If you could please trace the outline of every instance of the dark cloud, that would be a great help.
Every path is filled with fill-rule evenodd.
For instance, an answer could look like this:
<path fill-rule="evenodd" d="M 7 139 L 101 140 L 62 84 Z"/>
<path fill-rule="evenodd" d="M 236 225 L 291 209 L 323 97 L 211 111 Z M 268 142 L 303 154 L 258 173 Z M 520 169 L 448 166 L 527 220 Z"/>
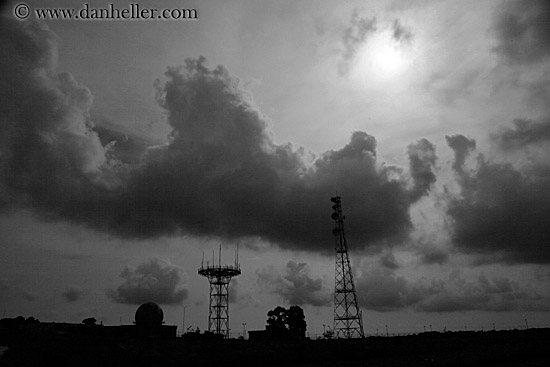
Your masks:
<path fill-rule="evenodd" d="M 423 248 L 420 252 L 420 258 L 423 264 L 429 265 L 436 264 L 443 264 L 447 262 L 449 257 L 448 252 L 442 249 L 435 247 L 429 247 Z"/>
<path fill-rule="evenodd" d="M 482 275 L 474 281 L 465 280 L 459 273 L 454 272 L 445 280 L 425 280 L 413 282 L 402 276 L 398 276 L 391 270 L 374 268 L 367 272 L 357 279 L 357 290 L 360 307 L 383 312 L 410 309 L 426 312 L 489 311 L 549 311 L 548 300 L 536 292 L 522 290 L 519 284 L 515 283 L 504 277 L 490 279 Z"/>
<path fill-rule="evenodd" d="M 494 28 L 497 38 L 498 44 L 494 50 L 503 57 L 510 63 L 531 63 L 540 61 L 546 59 L 550 54 L 550 3 L 546 0 L 532 0 L 528 1 L 508 1 L 503 3 L 499 9 L 495 19 Z"/>
<path fill-rule="evenodd" d="M 0 61 L 0 99 L 2 103 L 0 109 L 0 167 L 2 178 L 0 185 L 0 199 L 4 205 L 18 203 L 28 203 L 37 208 L 57 208 L 53 211 L 62 211 L 69 215 L 69 202 L 82 201 L 76 197 L 93 189 L 91 182 L 97 179 L 106 163 L 105 150 L 87 118 L 92 99 L 89 90 L 77 83 L 70 74 L 56 72 L 56 37 L 49 31 L 32 22 L 16 22 L 4 18 L 0 24 L 0 47 L 3 51 Z M 65 199 L 57 201 L 67 194 Z"/>
<path fill-rule="evenodd" d="M 104 123 L 106 122 L 94 120 L 95 125 L 93 130 L 98 136 L 102 145 L 107 148 L 107 157 L 116 157 L 117 160 L 123 163 L 132 164 L 137 164 L 143 155 L 151 145 L 155 143 L 147 139 L 119 131 L 111 124 Z"/>
<path fill-rule="evenodd" d="M 82 296 L 82 290 L 78 287 L 73 286 L 68 288 L 64 291 L 63 290 L 62 296 L 65 300 L 67 302 L 74 302 L 79 300 Z"/>
<path fill-rule="evenodd" d="M 550 238 L 550 230 L 547 219 L 550 215 L 550 168 L 546 165 L 526 163 L 517 167 L 509 163 L 494 163 L 480 155 L 477 161 L 477 167 L 467 173 L 461 172 L 461 194 L 449 201 L 447 212 L 452 220 L 452 240 L 462 252 L 482 255 L 486 261 L 503 261 L 513 263 L 537 263 L 546 264 L 550 263 L 550 249 L 547 245 Z M 541 126 L 535 124 L 506 130 L 494 138 L 506 147 L 524 145 L 539 140 L 526 126 L 539 130 Z M 454 166 L 461 167 L 468 144 L 454 144 L 456 160 Z M 449 143 L 458 141 L 467 142 L 463 139 L 448 139 Z"/>
<path fill-rule="evenodd" d="M 393 253 L 389 252 L 384 255 L 380 258 L 380 265 L 391 270 L 395 270 L 399 268 L 400 266 Z"/>
<path fill-rule="evenodd" d="M 482 311 L 504 312 L 509 311 L 550 311 L 547 300 L 536 292 L 527 292 L 520 289 L 519 285 L 504 277 L 491 279 L 481 275 L 474 281 L 467 281 L 454 272 L 444 284 L 440 284 L 441 287 L 439 291 L 421 302 L 416 308 L 420 311 L 431 312 Z"/>
<path fill-rule="evenodd" d="M 411 307 L 416 305 L 425 298 L 438 291 L 432 287 L 411 284 L 405 277 L 397 276 L 392 269 L 384 268 L 372 268 L 356 279 L 356 289 L 358 296 L 359 307 L 366 309 L 380 311 L 394 311 Z"/>
<path fill-rule="evenodd" d="M 305 263 L 297 263 L 293 261 L 289 261 L 286 266 L 286 275 L 283 277 L 274 273 L 273 268 L 264 269 L 257 272 L 258 278 L 258 282 L 260 286 L 280 296 L 287 303 L 291 305 L 301 305 L 324 306 L 330 305 L 332 301 L 332 296 L 323 285 L 322 278 L 313 279 L 310 275 L 309 266 Z"/>
<path fill-rule="evenodd" d="M 413 202 L 417 200 L 423 196 L 427 195 L 432 185 L 437 180 L 434 172 L 434 168 L 437 157 L 435 151 L 435 146 L 426 139 L 422 139 L 413 144 L 409 145 L 408 152 L 410 163 L 410 171 L 414 182 L 414 186 L 411 193 Z"/>
<path fill-rule="evenodd" d="M 503 128 L 498 134 L 494 134 L 493 138 L 498 144 L 501 149 L 506 150 L 512 150 L 524 148 L 530 145 L 534 145 L 550 141 L 550 118 L 547 118 L 537 121 L 522 119 L 515 119 L 512 128 Z"/>
<path fill-rule="evenodd" d="M 428 191 L 435 178 L 432 171 L 435 160 L 434 146 L 424 138 L 409 148 L 411 174 L 402 173 L 377 161 L 375 138 L 364 132 L 353 132 L 350 142 L 343 149 L 327 151 L 310 164 L 304 157 L 304 150 L 289 144 L 275 145 L 267 123 L 238 79 L 221 66 L 210 70 L 204 58 L 188 59 L 184 66 L 169 68 L 163 81 L 157 82 L 158 102 L 164 110 L 172 132 L 166 144 L 145 148 L 146 143 L 135 139 L 130 142 L 105 123 L 95 125 L 88 114 L 93 100 L 89 90 L 77 83 L 70 74 L 56 72 L 56 40 L 51 32 L 32 23 L 7 21 L 0 24 L 3 54 L 0 58 L 0 97 L 3 101 L 0 111 L 0 202 L 4 207 L 17 206 L 30 208 L 49 220 L 67 220 L 126 238 L 153 238 L 164 235 L 218 236 L 227 239 L 259 238 L 286 248 L 332 252 L 330 209 L 330 198 L 337 191 L 342 197 L 350 243 L 358 249 L 388 238 L 395 243 L 406 236 L 411 227 L 409 207 Z M 355 19 L 355 25 L 368 28 L 364 20 Z M 139 161 L 134 156 L 145 150 Z"/>
<path fill-rule="evenodd" d="M 8 279 L 4 278 L 0 278 L 0 298 L 5 299 L 17 297 L 18 298 L 22 298 L 29 302 L 35 301 L 37 297 L 34 293 L 24 290 L 19 287 L 15 285 Z"/>
<path fill-rule="evenodd" d="M 154 302 L 160 304 L 180 304 L 188 295 L 188 290 L 182 287 L 182 273 L 181 269 L 171 264 L 155 259 L 150 260 L 135 267 L 127 266 L 119 276 L 125 280 L 118 288 L 107 290 L 107 295 L 114 301 L 118 303 L 138 305 L 147 302 Z"/>
<path fill-rule="evenodd" d="M 475 140 L 468 138 L 463 135 L 457 134 L 459 135 L 445 136 L 447 143 L 454 153 L 454 161 L 452 165 L 453 169 L 458 173 L 463 173 L 464 165 L 466 158 L 476 146 Z"/>
<path fill-rule="evenodd" d="M 414 37 L 413 33 L 408 29 L 402 25 L 398 19 L 396 19 L 392 25 L 392 36 L 394 40 L 400 43 L 404 43 L 407 44 L 411 43 Z"/>
<path fill-rule="evenodd" d="M 340 75 L 346 75 L 349 70 L 350 64 L 353 60 L 359 48 L 366 42 L 369 35 L 376 31 L 377 27 L 376 26 L 377 21 L 375 17 L 369 19 L 360 17 L 358 10 L 354 10 L 352 14 L 349 26 L 346 27 L 342 36 L 342 41 L 344 48 L 342 54 L 342 59 L 338 65 L 338 70 Z"/>

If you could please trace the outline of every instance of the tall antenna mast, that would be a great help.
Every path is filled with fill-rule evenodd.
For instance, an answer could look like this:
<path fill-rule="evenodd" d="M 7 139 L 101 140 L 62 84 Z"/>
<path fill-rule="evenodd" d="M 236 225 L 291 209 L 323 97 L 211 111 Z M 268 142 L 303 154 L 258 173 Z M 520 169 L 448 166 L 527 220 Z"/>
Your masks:
<path fill-rule="evenodd" d="M 202 263 L 200 268 L 198 274 L 207 278 L 210 284 L 210 298 L 209 307 L 208 330 L 213 333 L 222 335 L 226 338 L 229 338 L 229 284 L 232 278 L 241 274 L 240 267 L 237 260 L 233 266 L 221 265 L 221 243 L 219 246 L 219 261 L 217 266 L 215 262 L 213 250 L 213 261 L 211 266 L 207 264 L 206 268 Z"/>
<path fill-rule="evenodd" d="M 349 258 L 348 249 L 344 231 L 344 217 L 342 213 L 341 201 L 341 197 L 335 196 L 330 199 L 335 204 L 332 206 L 333 212 L 331 217 L 335 222 L 335 227 L 333 231 L 335 238 L 336 261 L 335 268 L 334 314 L 334 320 L 333 327 L 336 338 L 364 338 L 363 324 L 361 311 L 359 308 Z"/>

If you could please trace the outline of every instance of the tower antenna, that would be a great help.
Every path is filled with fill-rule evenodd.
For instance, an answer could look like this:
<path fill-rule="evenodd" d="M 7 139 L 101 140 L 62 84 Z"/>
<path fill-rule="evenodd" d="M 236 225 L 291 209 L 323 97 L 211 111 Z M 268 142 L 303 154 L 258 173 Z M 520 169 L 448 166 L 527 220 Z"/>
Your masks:
<path fill-rule="evenodd" d="M 198 274 L 207 278 L 210 284 L 209 318 L 208 319 L 208 331 L 213 333 L 222 335 L 226 338 L 229 338 L 229 284 L 232 278 L 241 274 L 241 270 L 237 263 L 231 266 L 221 264 L 221 243 L 219 246 L 219 262 L 217 267 L 214 261 L 214 251 L 213 254 L 213 261 L 212 265 L 205 268 L 202 264 Z"/>
<path fill-rule="evenodd" d="M 344 216 L 342 212 L 341 201 L 341 196 L 336 196 L 331 198 L 333 212 L 331 216 L 335 223 L 335 227 L 333 231 L 335 238 L 336 261 L 335 266 L 334 316 L 333 330 L 336 338 L 364 338 L 362 315 L 358 305 L 354 282 L 349 257 L 347 244 L 344 231 Z"/>

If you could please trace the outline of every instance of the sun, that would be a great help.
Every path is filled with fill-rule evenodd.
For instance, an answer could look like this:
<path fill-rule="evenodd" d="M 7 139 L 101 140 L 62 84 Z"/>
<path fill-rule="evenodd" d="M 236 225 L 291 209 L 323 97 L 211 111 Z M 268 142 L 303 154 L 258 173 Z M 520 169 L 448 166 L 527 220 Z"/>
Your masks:
<path fill-rule="evenodd" d="M 382 42 L 374 48 L 374 52 L 372 56 L 373 60 L 373 66 L 376 71 L 389 76 L 397 74 L 403 71 L 407 63 L 403 53 L 394 42 Z"/>
<path fill-rule="evenodd" d="M 354 76 L 371 81 L 390 81 L 399 77 L 408 69 L 411 63 L 411 58 L 406 48 L 398 42 L 394 40 L 388 32 L 384 32 L 373 36 L 358 52 L 356 56 L 356 62 L 354 66 Z"/>

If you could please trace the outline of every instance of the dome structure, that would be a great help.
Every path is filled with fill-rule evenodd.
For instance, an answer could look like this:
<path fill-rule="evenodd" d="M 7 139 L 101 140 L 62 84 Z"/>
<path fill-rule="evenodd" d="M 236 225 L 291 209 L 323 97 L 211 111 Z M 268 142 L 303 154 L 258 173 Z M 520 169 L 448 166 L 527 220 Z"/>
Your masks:
<path fill-rule="evenodd" d="M 135 314 L 135 322 L 138 327 L 154 327 L 161 326 L 163 322 L 163 311 L 160 306 L 152 302 L 148 302 L 141 305 L 137 310 Z"/>

